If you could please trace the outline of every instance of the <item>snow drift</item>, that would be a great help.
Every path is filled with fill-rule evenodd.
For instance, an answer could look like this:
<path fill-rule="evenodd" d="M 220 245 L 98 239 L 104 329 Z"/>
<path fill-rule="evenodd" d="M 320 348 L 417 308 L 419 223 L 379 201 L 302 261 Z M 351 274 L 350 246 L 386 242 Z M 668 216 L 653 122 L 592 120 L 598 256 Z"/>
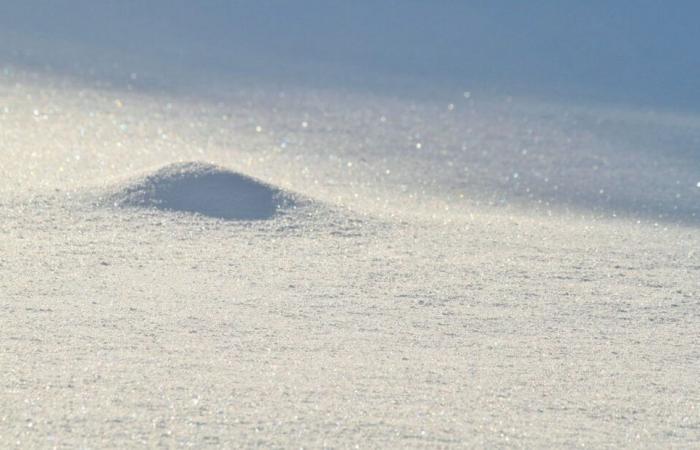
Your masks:
<path fill-rule="evenodd" d="M 107 197 L 109 202 L 118 207 L 154 208 L 160 210 L 190 213 L 227 220 L 261 220 L 270 219 L 283 210 L 294 207 L 296 202 L 291 194 L 250 177 L 215 165 L 199 162 L 186 162 L 167 165 L 151 173 L 131 179 L 117 185 Z"/>

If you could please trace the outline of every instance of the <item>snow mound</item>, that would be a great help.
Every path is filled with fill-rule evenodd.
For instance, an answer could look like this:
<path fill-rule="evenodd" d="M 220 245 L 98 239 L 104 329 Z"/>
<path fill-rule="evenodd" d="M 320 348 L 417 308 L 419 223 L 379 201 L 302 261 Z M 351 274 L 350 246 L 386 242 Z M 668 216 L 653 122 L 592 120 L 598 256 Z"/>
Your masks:
<path fill-rule="evenodd" d="M 227 220 L 263 220 L 272 218 L 281 211 L 295 206 L 295 201 L 292 195 L 258 180 L 215 165 L 198 162 L 186 162 L 167 165 L 154 172 L 129 180 L 116 186 L 107 197 L 114 206 L 123 207 L 154 208 L 160 210 L 200 214 L 205 216 Z"/>

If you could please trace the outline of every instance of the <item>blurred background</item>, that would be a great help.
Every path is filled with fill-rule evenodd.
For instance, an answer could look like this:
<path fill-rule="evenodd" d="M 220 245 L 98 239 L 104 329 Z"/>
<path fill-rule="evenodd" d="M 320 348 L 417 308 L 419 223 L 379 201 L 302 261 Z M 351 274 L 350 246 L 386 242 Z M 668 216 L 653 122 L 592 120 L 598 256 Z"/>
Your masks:
<path fill-rule="evenodd" d="M 203 87 L 215 81 L 250 80 L 318 86 L 396 90 L 418 85 L 462 88 L 475 86 L 501 94 L 559 98 L 696 111 L 700 102 L 699 2 L 690 1 L 620 0 L 614 2 L 601 0 L 466 1 L 368 0 L 341 1 L 315 0 L 298 1 L 266 0 L 247 1 L 125 0 L 5 0 L 0 3 L 0 64 L 12 64 L 76 76 L 130 83 L 143 88 Z"/>

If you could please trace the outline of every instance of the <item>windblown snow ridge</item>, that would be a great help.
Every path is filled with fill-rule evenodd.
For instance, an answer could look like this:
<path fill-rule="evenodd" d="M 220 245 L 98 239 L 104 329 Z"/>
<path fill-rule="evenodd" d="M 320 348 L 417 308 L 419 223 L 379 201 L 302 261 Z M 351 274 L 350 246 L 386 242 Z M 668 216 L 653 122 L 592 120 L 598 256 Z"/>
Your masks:
<path fill-rule="evenodd" d="M 199 162 L 186 162 L 167 165 L 151 173 L 122 182 L 113 188 L 106 197 L 109 203 L 118 207 L 152 208 L 160 210 L 190 213 L 226 220 L 265 220 L 297 206 L 298 199 L 292 194 L 245 175 L 211 164 Z"/>

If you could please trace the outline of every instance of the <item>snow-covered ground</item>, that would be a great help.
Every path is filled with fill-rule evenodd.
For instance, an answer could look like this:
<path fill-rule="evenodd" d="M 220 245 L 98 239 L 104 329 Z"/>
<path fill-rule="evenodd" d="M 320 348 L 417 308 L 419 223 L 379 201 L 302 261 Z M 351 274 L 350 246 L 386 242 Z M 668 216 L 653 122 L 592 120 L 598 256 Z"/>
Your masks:
<path fill-rule="evenodd" d="M 41 1 L 45 17 L 23 3 L 5 5 L 0 48 L 0 446 L 23 448 L 208 447 L 693 447 L 700 443 L 700 118 L 679 99 L 694 80 L 680 69 L 694 68 L 689 42 L 657 60 L 676 66 L 636 78 L 618 70 L 617 85 L 604 75 L 585 82 L 594 62 L 577 61 L 565 78 L 552 76 L 552 92 L 535 83 L 589 28 L 565 29 L 567 15 L 554 6 L 536 6 L 538 35 L 521 43 L 522 21 L 487 6 L 473 7 L 470 31 L 436 31 L 462 22 L 463 9 L 383 2 L 364 26 L 333 27 L 340 15 L 358 21 L 366 13 L 364 1 L 331 14 L 318 2 L 308 2 L 309 17 L 284 7 L 270 18 L 270 2 L 239 4 L 240 10 L 212 0 L 209 12 L 189 9 L 184 2 L 161 3 L 109 2 L 92 9 L 78 0 L 72 9 Z M 621 29 L 613 27 L 620 7 L 613 7 L 597 39 L 615 42 L 598 53 L 616 69 L 642 70 L 644 57 L 624 51 L 653 42 L 639 30 L 653 16 L 647 11 Z M 452 47 L 473 36 L 484 38 L 484 51 L 472 55 L 482 66 L 471 81 L 457 82 L 451 74 L 470 72 L 467 64 L 444 65 L 460 54 Z M 532 47 L 548 41 L 548 29 L 568 35 L 561 47 L 550 43 L 539 54 Z M 381 34 L 392 5 L 398 7 L 397 34 Z M 254 24 L 251 42 L 241 41 L 248 30 L 226 31 L 230 18 L 238 25 Z M 520 81 L 510 66 L 534 60 Z M 664 96 L 657 79 L 673 82 L 673 95 Z M 502 53 L 509 48 L 530 52 L 530 58 Z M 70 22 L 77 10 L 90 20 Z M 599 5 L 582 18 L 608 10 Z"/>

